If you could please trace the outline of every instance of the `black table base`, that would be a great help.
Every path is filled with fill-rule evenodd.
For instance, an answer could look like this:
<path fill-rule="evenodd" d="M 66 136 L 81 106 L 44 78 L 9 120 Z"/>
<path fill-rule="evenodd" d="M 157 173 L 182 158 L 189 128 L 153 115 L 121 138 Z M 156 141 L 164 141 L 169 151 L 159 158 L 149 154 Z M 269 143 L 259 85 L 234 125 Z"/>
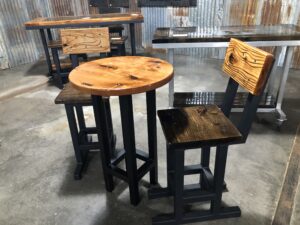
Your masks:
<path fill-rule="evenodd" d="M 139 181 L 143 178 L 146 173 L 150 172 L 150 183 L 154 185 L 158 183 L 157 168 L 157 142 L 156 119 L 156 111 L 155 90 L 146 93 L 147 109 L 148 144 L 148 154 L 143 151 L 136 149 L 135 142 L 135 136 L 133 112 L 132 99 L 131 95 L 120 96 L 119 98 L 121 114 L 121 118 L 123 138 L 124 150 L 119 151 L 116 157 L 112 158 L 110 153 L 111 149 L 110 140 L 108 135 L 109 131 L 107 119 L 108 115 L 101 96 L 92 96 L 96 125 L 97 129 L 99 133 L 98 137 L 103 139 L 101 140 L 103 152 L 101 150 L 102 166 L 107 191 L 111 192 L 114 189 L 113 176 L 123 180 L 129 184 L 130 200 L 132 205 L 137 205 L 140 201 L 139 189 L 138 185 Z M 125 159 L 126 171 L 117 166 L 118 164 Z M 144 163 L 137 169 L 137 159 L 144 161 Z"/>

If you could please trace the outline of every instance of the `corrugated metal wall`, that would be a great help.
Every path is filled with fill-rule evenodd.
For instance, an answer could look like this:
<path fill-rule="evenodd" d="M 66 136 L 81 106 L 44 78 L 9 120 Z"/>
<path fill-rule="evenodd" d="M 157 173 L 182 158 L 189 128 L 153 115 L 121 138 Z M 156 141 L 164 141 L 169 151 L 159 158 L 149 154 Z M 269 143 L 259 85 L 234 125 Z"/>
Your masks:
<path fill-rule="evenodd" d="M 299 15 L 300 7 L 300 0 L 198 0 L 198 5 L 194 8 L 145 8 L 139 9 L 137 6 L 137 0 L 130 0 L 130 8 L 123 11 L 141 11 L 145 17 L 145 21 L 143 25 L 139 25 L 136 34 L 137 46 L 151 47 L 151 40 L 156 27 L 167 26 L 200 26 L 204 34 L 210 33 L 222 25 L 270 24 L 291 23 L 300 25 L 300 19 Z M 95 13 L 98 11 L 88 6 L 88 0 L 0 0 L 0 68 L 7 68 L 34 61 L 43 56 L 43 50 L 39 39 L 39 35 L 37 31 L 25 31 L 23 23 L 34 18 L 39 17 L 67 15 L 85 15 L 91 13 Z M 181 49 L 176 53 L 198 55 L 201 57 L 222 57 L 224 50 L 216 49 Z M 300 50 L 296 48 L 294 56 L 294 67 L 300 67 Z"/>

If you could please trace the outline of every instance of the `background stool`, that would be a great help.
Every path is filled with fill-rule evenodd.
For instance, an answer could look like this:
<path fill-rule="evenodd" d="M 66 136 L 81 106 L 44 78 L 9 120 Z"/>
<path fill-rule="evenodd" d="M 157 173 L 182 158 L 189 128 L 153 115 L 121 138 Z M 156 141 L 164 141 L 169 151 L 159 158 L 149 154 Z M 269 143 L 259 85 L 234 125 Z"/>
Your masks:
<path fill-rule="evenodd" d="M 77 164 L 76 168 L 74 172 L 74 177 L 76 180 L 81 179 L 83 169 L 87 166 L 88 160 L 88 152 L 91 150 L 99 149 L 101 139 L 97 141 L 93 141 L 91 135 L 93 134 L 97 134 L 97 130 L 96 127 L 86 127 L 84 116 L 83 107 L 88 106 L 92 106 L 92 102 L 91 95 L 82 93 L 76 89 L 72 87 L 71 83 L 67 83 L 63 89 L 55 99 L 55 104 L 64 104 L 73 145 Z M 115 136 L 113 134 L 113 130 L 111 116 L 109 99 L 107 98 L 104 100 L 109 119 L 108 123 L 109 125 L 110 143 L 112 151 L 112 155 L 114 155 L 114 152 L 116 140 Z"/>
<path fill-rule="evenodd" d="M 102 146 L 101 139 L 101 135 L 96 143 L 90 137 L 91 134 L 98 134 L 96 127 L 86 127 L 84 116 L 83 107 L 88 106 L 92 106 L 92 102 L 91 95 L 82 93 L 76 89 L 68 82 L 55 100 L 55 104 L 64 104 L 65 106 L 69 126 L 77 164 L 74 174 L 74 179 L 80 179 L 82 171 L 87 162 L 87 157 L 90 150 L 97 149 Z M 96 53 L 101 52 L 110 52 L 108 29 L 104 28 L 93 29 L 87 28 L 88 29 L 70 30 L 72 31 L 65 30 L 61 35 L 64 43 L 63 50 L 66 53 L 72 52 L 71 58 L 72 60 L 72 68 L 79 66 L 78 55 L 83 53 L 85 51 L 90 53 L 95 51 Z M 105 98 L 104 100 L 107 113 L 107 121 L 109 129 L 109 138 L 112 151 L 113 156 L 114 152 L 116 140 L 113 134 L 113 129 L 110 108 L 109 98 Z M 104 49 L 93 45 L 84 45 L 85 41 L 85 37 L 81 37 L 86 33 L 94 34 L 95 43 L 104 42 L 102 43 L 107 43 L 108 47 Z M 75 43 L 76 47 L 70 46 L 68 36 L 77 35 L 82 38 L 79 40 L 85 47 L 84 49 L 80 48 L 81 44 L 77 42 Z M 101 33 L 100 38 L 99 37 L 98 33 Z M 76 49 L 77 46 L 80 49 Z"/>
<path fill-rule="evenodd" d="M 55 72 L 58 83 L 59 88 L 63 88 L 64 83 L 66 83 L 69 74 L 72 69 L 72 63 L 70 59 L 65 59 L 61 60 L 59 57 L 59 51 L 61 51 L 63 47 L 62 45 L 62 41 L 60 40 L 51 40 L 48 44 L 48 48 L 52 49 L 51 50 L 53 60 L 52 69 Z M 112 25 L 109 29 L 110 36 L 111 48 L 110 52 L 106 53 L 101 53 L 99 52 L 101 57 L 111 56 L 116 55 L 126 55 L 126 49 L 125 44 L 128 38 L 128 36 L 123 36 L 121 32 L 125 29 L 123 25 Z M 88 57 L 86 53 L 82 53 L 77 56 L 81 59 L 80 62 L 84 62 L 88 61 Z M 98 52 L 93 52 L 96 53 Z"/>
<path fill-rule="evenodd" d="M 195 107 L 177 108 L 165 110 L 159 110 L 158 114 L 167 143 L 167 170 L 168 178 L 167 188 L 157 188 L 149 191 L 149 198 L 157 198 L 165 196 L 174 196 L 174 213 L 166 215 L 158 216 L 153 218 L 153 224 L 158 224 L 162 225 L 171 224 L 179 224 L 232 217 L 237 217 L 241 215 L 240 207 L 222 207 L 222 193 L 224 190 L 224 180 L 228 145 L 244 143 L 247 138 L 267 81 L 274 59 L 272 55 L 259 49 L 253 47 L 235 39 L 231 39 L 226 54 L 223 67 L 223 71 L 230 76 L 221 110 L 215 105 L 206 105 Z M 240 121 L 236 126 L 230 121 L 229 117 L 235 96 L 239 85 L 249 92 Z M 184 154 L 187 149 L 201 148 L 201 164 L 184 166 Z M 184 205 L 203 201 L 210 201 L 210 209 L 206 210 L 189 212 L 184 212 Z M 200 174 L 200 181 L 193 185 L 184 185 L 184 175 Z M 216 152 L 214 173 L 209 169 L 210 147 L 216 147 Z"/>

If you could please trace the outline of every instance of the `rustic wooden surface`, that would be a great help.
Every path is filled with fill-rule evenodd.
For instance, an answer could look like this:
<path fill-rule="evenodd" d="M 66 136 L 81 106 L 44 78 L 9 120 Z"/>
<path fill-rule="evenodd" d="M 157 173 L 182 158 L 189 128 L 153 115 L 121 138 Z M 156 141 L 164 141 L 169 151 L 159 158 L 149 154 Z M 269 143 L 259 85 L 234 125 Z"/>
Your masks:
<path fill-rule="evenodd" d="M 55 100 L 55 104 L 92 104 L 91 95 L 87 94 L 85 94 L 81 92 L 75 88 L 69 83 L 67 83 L 63 89 L 56 98 Z"/>
<path fill-rule="evenodd" d="M 109 14 L 97 14 L 85 16 L 70 16 L 52 17 L 42 18 L 42 17 L 26 22 L 25 25 L 26 28 L 43 27 L 52 27 L 64 25 L 80 25 L 84 24 L 88 26 L 90 24 L 94 24 L 96 23 L 100 25 L 102 23 L 108 24 L 111 23 L 115 23 L 117 22 L 121 24 L 123 23 L 138 22 L 143 22 L 143 18 L 142 14 L 138 13 L 113 13 Z"/>
<path fill-rule="evenodd" d="M 94 28 L 72 29 L 61 29 L 61 38 L 63 50 L 63 54 L 70 54 L 93 53 L 101 53 L 110 52 L 110 46 L 109 31 L 107 27 L 102 28 Z"/>
<path fill-rule="evenodd" d="M 255 95 L 259 95 L 261 93 L 263 85 L 265 84 L 268 73 L 272 65 L 274 58 L 271 54 L 236 39 L 232 38 L 227 49 L 224 61 L 223 67 L 223 71 L 235 80 L 241 86 L 251 93 Z"/>
<path fill-rule="evenodd" d="M 136 56 L 124 56 L 122 57 L 113 57 L 101 59 L 89 62 L 82 65 L 73 70 L 70 74 L 69 77 L 70 82 L 77 88 L 82 91 L 95 95 L 108 96 L 115 96 L 136 94 L 152 90 L 162 86 L 170 81 L 173 76 L 173 66 L 166 61 L 156 58 Z"/>
<path fill-rule="evenodd" d="M 195 143 L 199 143 L 206 144 L 204 143 L 216 144 L 225 143 L 229 141 L 239 140 L 241 138 L 241 134 L 237 129 L 231 122 L 222 112 L 216 105 L 204 105 L 206 106 L 191 107 L 181 108 L 177 108 L 165 110 L 159 110 L 158 115 L 161 122 L 162 127 L 168 143 L 173 144 Z"/>

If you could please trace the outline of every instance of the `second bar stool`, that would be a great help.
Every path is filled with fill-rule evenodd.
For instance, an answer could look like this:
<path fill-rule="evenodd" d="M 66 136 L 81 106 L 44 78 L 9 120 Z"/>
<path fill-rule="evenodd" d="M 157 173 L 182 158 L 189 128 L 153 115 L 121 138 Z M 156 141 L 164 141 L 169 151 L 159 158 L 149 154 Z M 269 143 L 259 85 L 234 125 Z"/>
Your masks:
<path fill-rule="evenodd" d="M 195 107 L 178 108 L 163 110 L 159 110 L 158 114 L 167 143 L 167 188 L 157 188 L 149 191 L 149 198 L 157 198 L 167 196 L 174 196 L 174 213 L 158 216 L 153 218 L 152 224 L 159 225 L 182 224 L 217 219 L 233 217 L 237 217 L 241 215 L 240 207 L 226 207 L 222 205 L 222 193 L 224 190 L 224 179 L 228 146 L 234 144 L 244 143 L 247 138 L 267 81 L 273 64 L 274 59 L 272 55 L 268 53 L 235 39 L 231 39 L 226 54 L 223 66 L 223 71 L 230 77 L 221 109 L 214 105 L 206 105 Z M 249 92 L 247 100 L 239 123 L 235 126 L 229 118 L 234 99 L 239 85 Z M 185 151 L 196 148 L 201 148 L 201 163 L 197 165 L 184 166 L 184 161 Z M 210 209 L 186 212 L 183 206 L 197 202 L 210 202 Z M 184 185 L 184 175 L 200 174 L 200 181 L 192 185 Z M 214 173 L 209 169 L 210 153 L 211 147 L 216 147 L 216 151 Z"/>
<path fill-rule="evenodd" d="M 95 149 L 99 149 L 101 138 L 96 142 L 90 139 L 90 135 L 98 133 L 96 127 L 86 127 L 83 108 L 87 106 L 92 106 L 92 99 L 90 94 L 85 94 L 77 90 L 69 83 L 67 83 L 59 94 L 55 100 L 55 104 L 64 104 L 68 121 L 71 136 L 75 154 L 77 165 L 74 173 L 74 177 L 76 180 L 81 179 L 83 169 L 87 163 L 88 151 Z M 71 54 L 73 70 L 79 65 L 78 54 L 89 53 L 105 53 L 110 52 L 110 46 L 108 28 L 87 28 L 83 29 L 66 29 L 61 31 L 62 43 L 62 47 L 65 54 Z M 113 134 L 113 129 L 110 110 L 109 98 L 105 98 L 104 101 L 108 117 L 109 135 L 110 143 L 112 151 L 114 151 L 115 145 L 115 137 Z"/>

